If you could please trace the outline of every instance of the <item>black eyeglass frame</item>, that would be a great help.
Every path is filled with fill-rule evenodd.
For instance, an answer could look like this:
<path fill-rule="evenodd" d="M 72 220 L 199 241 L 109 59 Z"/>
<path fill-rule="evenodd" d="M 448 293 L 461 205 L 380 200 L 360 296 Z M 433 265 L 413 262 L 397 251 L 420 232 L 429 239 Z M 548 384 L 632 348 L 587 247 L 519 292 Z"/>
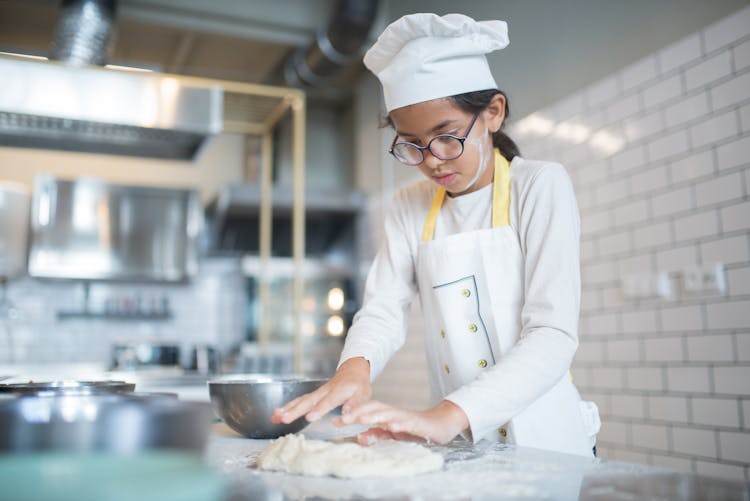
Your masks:
<path fill-rule="evenodd" d="M 392 155 L 400 162 L 406 165 L 415 166 L 419 165 L 425 161 L 424 151 L 428 150 L 432 155 L 441 160 L 452 160 L 460 157 L 464 151 L 464 144 L 469 135 L 481 112 L 477 112 L 467 128 L 463 136 L 457 136 L 450 134 L 440 134 L 434 137 L 424 146 L 419 146 L 413 143 L 404 141 L 400 142 L 397 142 L 399 136 L 397 133 L 388 151 Z M 461 150 L 457 155 L 450 158 L 445 158 L 435 154 L 430 147 L 433 141 L 442 137 L 448 137 L 459 141 L 461 145 Z M 415 148 L 420 152 L 421 158 L 417 163 L 409 163 L 404 161 L 394 152 L 394 148 L 399 144 L 403 144 L 411 146 Z"/>

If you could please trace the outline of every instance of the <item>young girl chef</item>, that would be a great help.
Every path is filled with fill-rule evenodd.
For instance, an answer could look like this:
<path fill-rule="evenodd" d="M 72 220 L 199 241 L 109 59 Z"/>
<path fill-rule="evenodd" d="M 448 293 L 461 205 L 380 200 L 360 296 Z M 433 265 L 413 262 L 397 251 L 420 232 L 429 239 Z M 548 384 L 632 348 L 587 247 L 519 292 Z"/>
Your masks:
<path fill-rule="evenodd" d="M 477 443 L 481 438 L 591 457 L 599 420 L 595 404 L 582 402 L 568 372 L 578 344 L 577 328 L 580 293 L 579 260 L 579 216 L 572 184 L 560 164 L 522 159 L 515 144 L 501 130 L 509 108 L 490 71 L 485 54 L 508 46 L 507 25 L 501 21 L 476 21 L 463 15 L 412 14 L 403 17 L 386 28 L 363 61 L 382 83 L 388 118 L 396 133 L 389 151 L 399 162 L 420 170 L 426 179 L 398 192 L 385 223 L 385 243 L 377 255 L 368 276 L 363 305 L 349 330 L 338 370 L 326 385 L 275 410 L 275 422 L 290 422 L 303 415 L 312 422 L 342 404 L 338 425 L 356 423 L 375 426 L 359 436 L 362 443 L 384 437 L 425 439 L 444 444 L 460 433 Z M 404 410 L 371 400 L 371 382 L 405 341 L 407 313 L 415 293 L 419 294 L 424 316 L 426 347 L 432 393 L 438 404 L 424 411 Z"/>

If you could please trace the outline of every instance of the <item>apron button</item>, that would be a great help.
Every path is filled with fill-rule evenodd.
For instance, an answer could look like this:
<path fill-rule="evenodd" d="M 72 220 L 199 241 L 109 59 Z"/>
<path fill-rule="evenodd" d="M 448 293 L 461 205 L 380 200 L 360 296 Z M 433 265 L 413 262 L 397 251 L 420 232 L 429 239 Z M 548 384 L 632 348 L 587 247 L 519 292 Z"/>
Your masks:
<path fill-rule="evenodd" d="M 486 368 L 487 366 L 487 361 L 484 359 L 480 359 L 478 362 L 478 366 L 481 368 Z"/>
<path fill-rule="evenodd" d="M 469 325 L 469 330 L 472 332 L 477 332 L 478 328 L 477 328 L 476 324 L 473 323 Z"/>
<path fill-rule="evenodd" d="M 441 338 L 445 338 L 446 336 L 446 334 L 444 330 L 441 330 L 440 333 Z"/>
<path fill-rule="evenodd" d="M 507 436 L 507 432 L 505 428 L 501 427 L 499 430 L 499 432 L 500 436 L 505 437 Z"/>
<path fill-rule="evenodd" d="M 471 293 L 469 289 L 463 289 L 461 293 L 462 293 L 463 296 L 468 298 L 471 294 Z"/>
<path fill-rule="evenodd" d="M 448 374 L 450 373 L 450 370 L 447 364 L 445 366 L 444 364 L 444 369 L 447 375 Z"/>

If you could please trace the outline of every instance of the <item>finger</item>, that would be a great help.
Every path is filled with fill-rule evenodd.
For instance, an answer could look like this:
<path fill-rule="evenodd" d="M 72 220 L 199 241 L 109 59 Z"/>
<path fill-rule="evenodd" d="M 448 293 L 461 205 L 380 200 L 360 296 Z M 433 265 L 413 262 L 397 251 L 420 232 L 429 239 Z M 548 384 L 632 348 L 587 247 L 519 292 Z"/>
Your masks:
<path fill-rule="evenodd" d="M 395 439 L 406 439 L 406 436 L 400 438 L 399 435 L 408 435 L 408 439 L 412 440 L 419 437 L 430 441 L 432 431 L 427 424 L 422 422 L 419 413 L 412 411 L 395 408 L 387 406 L 382 407 L 373 407 L 369 412 L 364 412 L 358 416 L 357 422 L 367 425 L 380 427 L 395 435 Z"/>
<path fill-rule="evenodd" d="M 348 414 L 353 409 L 369 401 L 369 396 L 363 392 L 356 392 L 353 396 L 343 403 L 342 408 L 342 414 Z"/>
<path fill-rule="evenodd" d="M 361 445 L 368 446 L 373 444 L 378 441 L 388 439 L 394 438 L 393 434 L 381 428 L 371 428 L 357 435 L 357 442 Z"/>
<path fill-rule="evenodd" d="M 449 442 L 455 435 L 446 435 L 441 424 L 433 422 L 426 418 L 419 412 L 409 412 L 389 421 L 385 426 L 398 440 L 424 441 L 441 444 Z"/>
<path fill-rule="evenodd" d="M 351 397 L 356 388 L 347 386 L 343 388 L 336 388 L 329 392 L 315 404 L 311 411 L 307 413 L 306 418 L 309 421 L 314 421 L 326 414 L 336 407 L 340 406 L 345 401 Z"/>
<path fill-rule="evenodd" d="M 282 418 L 282 413 L 280 409 L 274 409 L 274 410 L 271 417 L 271 422 L 275 424 L 278 424 L 282 422 L 281 420 Z"/>
<path fill-rule="evenodd" d="M 395 418 L 405 411 L 380 402 L 374 401 L 362 405 L 355 409 L 351 414 L 356 417 L 357 422 L 364 424 L 376 424 L 385 423 Z"/>
<path fill-rule="evenodd" d="M 395 440 L 413 442 L 424 443 L 428 440 L 424 437 L 408 433 L 401 433 L 391 432 Z"/>
<path fill-rule="evenodd" d="M 284 418 L 285 412 L 282 408 L 277 408 L 273 410 L 271 417 L 271 422 L 277 424 L 282 423 Z"/>
<path fill-rule="evenodd" d="M 406 437 L 414 438 L 417 437 L 424 439 L 429 439 L 429 431 L 424 427 L 419 425 L 418 420 L 412 416 L 399 416 L 391 420 L 386 424 L 386 428 L 395 435 L 399 436 L 403 435 L 403 438 L 396 438 L 399 440 L 406 439 Z"/>
<path fill-rule="evenodd" d="M 342 421 L 346 424 L 351 424 L 355 422 L 359 422 L 360 417 L 364 415 L 369 415 L 379 410 L 384 410 L 391 407 L 378 401 L 371 400 L 358 406 L 351 408 L 348 413 L 342 415 Z"/>
<path fill-rule="evenodd" d="M 328 389 L 324 386 L 315 391 L 297 398 L 293 400 L 282 408 L 280 419 L 282 423 L 290 423 L 309 412 L 328 392 Z"/>
<path fill-rule="evenodd" d="M 383 428 L 375 427 L 376 428 L 371 428 L 357 435 L 357 442 L 361 445 L 368 446 L 382 440 L 394 440 L 414 442 L 424 443 L 426 439 L 415 435 L 407 433 L 397 433 Z"/>
<path fill-rule="evenodd" d="M 287 402 L 282 406 L 274 409 L 274 413 L 278 411 L 280 413 L 286 412 L 297 404 L 301 400 L 307 395 L 302 395 L 304 396 L 297 397 L 291 401 Z"/>
<path fill-rule="evenodd" d="M 343 413 L 343 404 L 342 406 L 342 414 L 339 416 L 334 418 L 332 421 L 333 424 L 338 427 L 349 425 L 354 423 L 357 418 L 357 414 L 353 414 L 353 410 L 356 409 L 359 414 L 361 406 L 351 407 L 348 413 Z"/>

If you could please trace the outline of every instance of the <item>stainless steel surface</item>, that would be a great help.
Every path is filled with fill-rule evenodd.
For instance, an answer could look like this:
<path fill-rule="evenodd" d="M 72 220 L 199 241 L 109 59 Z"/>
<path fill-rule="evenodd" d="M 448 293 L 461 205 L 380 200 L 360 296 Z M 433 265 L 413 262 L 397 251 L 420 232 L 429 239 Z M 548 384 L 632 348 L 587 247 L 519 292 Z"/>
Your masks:
<path fill-rule="evenodd" d="M 182 402 L 170 397 L 156 396 L 100 395 L 72 396 L 24 396 L 13 399 L 0 399 L 0 451 L 30 451 L 53 450 L 78 451 L 106 451 L 116 453 L 132 453 L 146 449 L 176 449 L 199 452 L 204 448 L 211 421 L 211 409 L 208 403 Z"/>
<path fill-rule="evenodd" d="M 122 381 L 111 380 L 101 381 L 66 381 L 59 381 L 16 383 L 0 384 L 0 393 L 7 393 L 19 395 L 73 395 L 110 393 L 115 394 L 123 394 L 133 392 L 135 388 L 135 384 Z"/>
<path fill-rule="evenodd" d="M 275 438 L 290 433 L 297 433 L 309 423 L 303 417 L 289 424 L 275 424 L 270 421 L 274 409 L 301 395 L 314 391 L 325 383 L 326 379 L 313 379 L 302 376 L 279 376 L 256 374 L 254 375 L 234 375 L 210 380 L 208 384 L 210 397 L 215 413 L 221 418 L 234 430 L 248 438 Z"/>
<path fill-rule="evenodd" d="M 305 243 L 306 256 L 318 257 L 333 254 L 346 255 L 352 263 L 356 258 L 355 237 L 362 220 L 366 196 L 360 192 L 324 191 L 316 190 L 304 193 L 305 225 L 308 234 Z M 259 217 L 263 195 L 260 185 L 255 183 L 233 183 L 224 186 L 208 209 L 211 222 L 210 247 L 220 250 L 239 250 L 256 253 L 259 248 Z M 292 256 L 292 220 L 294 201 L 293 193 L 288 187 L 274 186 L 270 195 L 273 202 L 272 227 L 272 256 Z"/>
<path fill-rule="evenodd" d="M 196 191 L 109 184 L 93 178 L 83 178 L 76 180 L 61 180 L 48 176 L 41 175 L 36 177 L 32 211 L 29 274 L 36 277 L 96 280 L 153 281 L 176 282 L 186 281 L 197 272 L 197 245 L 202 219 L 199 200 Z"/>
<path fill-rule="evenodd" d="M 12 278 L 24 274 L 26 270 L 28 242 L 30 204 L 31 198 L 26 188 L 21 184 L 6 182 L 0 182 L 0 279 Z"/>
<path fill-rule="evenodd" d="M 68 63 L 77 65 L 92 64 L 102 65 L 107 62 L 109 45 L 113 38 L 117 0 L 63 0 L 61 10 L 50 49 L 51 59 L 62 60 Z"/>
<path fill-rule="evenodd" d="M 147 72 L 122 71 L 88 67 L 73 67 L 51 62 L 32 61 L 10 57 L 0 57 L 0 73 L 3 77 L 3 90 L 0 94 L 0 144 L 7 146 L 42 148 L 175 159 L 192 159 L 207 138 L 221 131 L 223 122 L 223 90 L 217 86 L 206 87 L 188 86 L 176 78 Z"/>

